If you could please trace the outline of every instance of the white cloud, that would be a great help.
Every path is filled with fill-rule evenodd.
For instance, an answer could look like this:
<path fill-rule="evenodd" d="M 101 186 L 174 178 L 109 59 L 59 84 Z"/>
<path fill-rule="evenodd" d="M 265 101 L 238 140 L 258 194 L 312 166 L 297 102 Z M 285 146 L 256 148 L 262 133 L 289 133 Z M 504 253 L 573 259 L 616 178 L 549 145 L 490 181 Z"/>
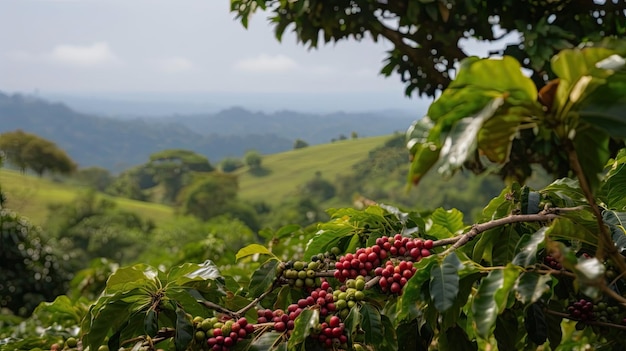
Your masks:
<path fill-rule="evenodd" d="M 169 58 L 165 58 L 159 59 L 155 61 L 155 67 L 160 71 L 171 73 L 177 73 L 192 70 L 194 66 L 193 62 L 185 58 L 181 57 L 171 57 Z"/>
<path fill-rule="evenodd" d="M 97 42 L 90 45 L 83 46 L 71 45 L 57 45 L 48 56 L 53 61 L 59 63 L 76 66 L 89 67 L 97 66 L 106 64 L 119 63 L 120 61 L 113 51 L 109 47 L 108 43 L 104 42 Z"/>
<path fill-rule="evenodd" d="M 291 58 L 281 54 L 273 56 L 265 54 L 261 54 L 253 58 L 243 59 L 238 61 L 234 64 L 235 69 L 257 73 L 277 73 L 290 71 L 298 67 L 298 64 Z"/>

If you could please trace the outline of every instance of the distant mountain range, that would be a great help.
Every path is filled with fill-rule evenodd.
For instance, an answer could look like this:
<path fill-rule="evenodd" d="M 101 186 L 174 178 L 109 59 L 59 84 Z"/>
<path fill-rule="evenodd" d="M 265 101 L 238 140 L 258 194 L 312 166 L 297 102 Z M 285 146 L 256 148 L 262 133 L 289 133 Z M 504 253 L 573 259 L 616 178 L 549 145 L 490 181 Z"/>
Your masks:
<path fill-rule="evenodd" d="M 342 136 L 349 137 L 353 131 L 360 136 L 372 136 L 390 134 L 396 131 L 405 131 L 415 117 L 407 113 L 397 114 L 391 112 L 363 113 L 336 113 L 320 115 L 286 111 L 271 113 L 253 112 L 239 107 L 235 107 L 214 113 L 160 117 L 110 118 L 77 112 L 61 103 L 55 103 L 31 96 L 19 94 L 8 94 L 0 92 L 0 133 L 19 129 L 36 134 L 53 141 L 65 150 L 81 167 L 98 166 L 117 172 L 147 161 L 149 155 L 157 151 L 173 148 L 180 148 L 193 150 L 206 156 L 214 163 L 225 157 L 240 157 L 248 150 L 254 149 L 264 154 L 276 153 L 291 149 L 295 139 L 300 138 L 311 144 L 327 143 Z"/>

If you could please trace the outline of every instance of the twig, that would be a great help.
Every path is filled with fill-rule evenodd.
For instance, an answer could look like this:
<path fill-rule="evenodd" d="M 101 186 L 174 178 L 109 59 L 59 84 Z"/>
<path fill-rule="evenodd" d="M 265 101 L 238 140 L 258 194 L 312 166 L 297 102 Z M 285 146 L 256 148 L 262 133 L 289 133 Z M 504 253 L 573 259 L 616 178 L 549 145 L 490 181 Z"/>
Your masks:
<path fill-rule="evenodd" d="M 501 226 L 514 223 L 523 222 L 529 222 L 546 221 L 554 219 L 558 217 L 558 209 L 551 209 L 553 210 L 543 211 L 537 214 L 511 215 L 507 217 L 497 219 L 487 222 L 479 224 L 475 224 L 468 232 L 457 237 L 439 240 L 435 242 L 439 247 L 443 241 L 448 244 L 454 244 L 445 251 L 444 250 L 443 256 L 455 250 L 464 245 L 478 235 L 488 230 Z"/>
<path fill-rule="evenodd" d="M 365 289 L 369 289 L 375 286 L 380 281 L 381 277 L 382 276 L 376 276 L 374 277 L 368 281 L 367 281 L 365 285 Z"/>
<path fill-rule="evenodd" d="M 212 309 L 230 316 L 232 318 L 237 319 L 240 317 L 237 313 L 230 310 L 214 303 L 210 301 L 204 300 L 202 301 L 197 301 L 201 304 L 202 304 L 208 308 Z"/>
<path fill-rule="evenodd" d="M 609 327 L 624 330 L 626 330 L 626 325 L 623 325 L 606 322 L 597 321 L 592 321 L 588 320 L 583 322 L 590 325 Z M 574 317 L 569 314 L 552 310 L 545 308 L 544 311 L 545 312 L 549 314 L 572 320 L 580 321 L 581 320 Z"/>
<path fill-rule="evenodd" d="M 270 289 L 269 289 L 260 295 L 256 298 L 250 303 L 235 313 L 239 316 L 243 315 L 257 304 L 264 298 L 271 293 L 274 289 L 278 280 L 276 280 Z"/>
<path fill-rule="evenodd" d="M 621 273 L 626 271 L 626 263 L 623 258 L 617 250 L 615 246 L 604 222 L 599 208 L 593 196 L 593 193 L 579 161 L 578 156 L 572 141 L 568 139 L 565 143 L 565 148 L 568 154 L 571 166 L 579 182 L 582 191 L 587 201 L 590 206 L 598 224 L 600 233 L 599 237 L 597 250 L 595 255 L 598 260 L 603 261 L 605 251 L 618 267 Z"/>

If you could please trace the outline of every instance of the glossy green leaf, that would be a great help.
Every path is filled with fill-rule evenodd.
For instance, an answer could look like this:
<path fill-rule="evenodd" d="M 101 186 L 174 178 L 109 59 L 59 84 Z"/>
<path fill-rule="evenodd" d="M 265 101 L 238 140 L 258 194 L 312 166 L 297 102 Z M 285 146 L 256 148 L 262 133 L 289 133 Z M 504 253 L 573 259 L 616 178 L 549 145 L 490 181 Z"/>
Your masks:
<path fill-rule="evenodd" d="M 345 329 L 348 340 L 348 344 L 352 345 L 353 341 L 355 334 L 358 330 L 360 323 L 361 319 L 361 315 L 359 311 L 359 306 L 355 305 L 350 311 L 347 317 L 343 321 L 345 325 Z"/>
<path fill-rule="evenodd" d="M 438 340 L 439 346 L 438 350 L 443 351 L 473 351 L 478 350 L 478 346 L 476 342 L 471 340 L 463 329 L 457 326 L 448 329 L 441 333 Z"/>
<path fill-rule="evenodd" d="M 130 318 L 131 313 L 129 309 L 129 304 L 121 300 L 114 300 L 92 306 L 88 315 L 83 322 L 81 329 L 83 335 L 82 339 L 83 345 L 93 350 L 97 350 L 99 346 L 103 344 L 106 337 L 111 329 L 116 330 Z"/>
<path fill-rule="evenodd" d="M 613 241 L 618 250 L 623 251 L 626 249 L 626 212 L 618 212 L 606 210 L 602 214 L 604 223 L 608 225 L 610 230 Z"/>
<path fill-rule="evenodd" d="M 252 275 L 248 289 L 249 295 L 254 296 L 258 296 L 269 289 L 273 284 L 276 279 L 277 275 L 277 269 L 280 263 L 281 262 L 277 260 L 271 259 L 261 265 Z"/>
<path fill-rule="evenodd" d="M 61 325 L 75 325 L 80 324 L 84 312 L 72 302 L 69 297 L 65 295 L 62 295 L 55 298 L 55 300 L 51 302 L 43 302 L 37 306 L 33 313 L 41 322 L 50 325 L 57 323 Z"/>
<path fill-rule="evenodd" d="M 491 240 L 493 240 L 491 257 L 493 258 L 491 262 L 493 266 L 505 265 L 513 260 L 517 253 L 518 245 L 521 238 L 517 231 L 515 226 L 508 226 L 492 233 Z"/>
<path fill-rule="evenodd" d="M 583 172 L 591 187 L 595 191 L 599 187 L 600 181 L 604 167 L 610 157 L 609 144 L 609 138 L 608 134 L 604 133 L 593 127 L 579 128 L 576 133 L 574 140 L 574 146 Z"/>
<path fill-rule="evenodd" d="M 174 342 L 176 351 L 184 351 L 193 339 L 194 335 L 194 330 L 193 326 L 191 322 L 187 317 L 185 310 L 180 307 L 181 306 L 176 306 L 176 332 L 174 338 Z"/>
<path fill-rule="evenodd" d="M 602 196 L 605 200 L 606 204 L 610 209 L 621 210 L 626 210 L 626 150 L 623 150 L 609 166 L 609 170 L 601 186 L 601 190 Z"/>
<path fill-rule="evenodd" d="M 353 234 L 353 227 L 344 226 L 336 230 L 320 230 L 314 237 L 310 239 L 306 246 L 304 257 L 310 257 L 317 254 L 321 252 L 325 252 L 329 251 L 332 247 L 337 246 L 340 240 L 344 238 Z"/>
<path fill-rule="evenodd" d="M 181 287 L 169 287 L 165 292 L 165 296 L 170 299 L 175 301 L 184 308 L 186 312 L 194 316 L 203 316 L 208 314 L 208 309 L 198 302 L 198 300 L 195 296 L 201 295 L 199 292 L 193 289 Z M 192 296 L 192 290 L 195 293 Z M 205 299 L 202 297 L 201 301 Z"/>
<path fill-rule="evenodd" d="M 291 225 L 286 225 L 280 228 L 280 229 L 276 231 L 275 235 L 277 238 L 281 238 L 292 235 L 294 232 L 300 229 L 300 226 L 296 224 L 289 224 Z"/>
<path fill-rule="evenodd" d="M 407 131 L 407 147 L 412 157 L 412 161 L 409 173 L 409 180 L 416 186 L 424 176 L 434 165 L 437 162 L 442 145 L 439 139 L 440 132 L 439 128 L 435 128 L 434 122 L 427 116 L 419 120 L 415 121 Z"/>
<path fill-rule="evenodd" d="M 497 111 L 504 103 L 503 97 L 497 97 L 485 105 L 483 109 L 479 111 L 474 115 L 467 116 L 457 121 L 447 135 L 443 145 L 441 149 L 439 157 L 441 164 L 438 168 L 438 172 L 446 176 L 450 176 L 467 161 L 473 158 L 478 146 L 478 136 L 481 129 L 486 121 L 494 116 Z M 511 139 L 507 134 L 506 139 L 499 141 L 509 143 Z"/>
<path fill-rule="evenodd" d="M 211 260 L 207 260 L 201 264 L 187 263 L 172 268 L 168 271 L 166 279 L 168 286 L 183 286 L 195 282 L 200 282 L 208 280 L 217 280 L 222 281 L 223 279 L 216 265 Z"/>
<path fill-rule="evenodd" d="M 525 304 L 533 303 L 539 300 L 543 294 L 545 294 L 550 288 L 548 284 L 552 279 L 550 275 L 540 274 L 533 272 L 526 272 L 520 276 L 515 286 L 516 295 L 518 300 Z"/>
<path fill-rule="evenodd" d="M 542 307 L 539 303 L 534 303 L 526 308 L 524 323 L 526 330 L 528 334 L 528 338 L 533 341 L 537 345 L 542 345 L 547 339 L 548 329 L 544 313 Z"/>
<path fill-rule="evenodd" d="M 421 304 L 424 302 L 422 298 L 422 289 L 423 285 L 428 284 L 431 277 L 431 273 L 432 267 L 437 266 L 436 256 L 433 255 L 417 263 L 416 268 L 416 272 L 408 281 L 404 287 L 402 296 L 399 304 L 398 305 L 398 314 L 397 318 L 400 320 L 409 320 L 417 317 L 421 314 L 420 309 Z"/>
<path fill-rule="evenodd" d="M 500 350 L 517 350 L 518 332 L 519 325 L 517 315 L 512 310 L 506 310 L 496 318 L 496 326 L 494 331 L 494 335 L 496 339 L 498 348 Z"/>
<path fill-rule="evenodd" d="M 377 346 L 383 343 L 384 337 L 384 332 L 380 312 L 373 306 L 369 304 L 365 304 L 360 308 L 361 320 L 361 328 L 366 331 L 365 336 L 365 343 L 370 345 Z"/>
<path fill-rule="evenodd" d="M 262 333 L 257 339 L 256 337 L 250 345 L 249 351 L 264 351 L 277 350 L 277 346 L 282 343 L 281 342 L 284 334 L 273 331 L 269 332 Z M 285 349 L 286 351 L 286 343 L 284 343 Z"/>
<path fill-rule="evenodd" d="M 399 344 L 400 337 L 397 332 L 399 332 L 393 324 L 388 316 L 381 314 L 381 319 L 383 326 L 384 332 L 384 336 L 383 341 L 379 347 L 380 351 L 387 351 L 404 350 Z"/>
<path fill-rule="evenodd" d="M 144 329 L 145 335 L 152 337 L 155 336 L 158 330 L 158 312 L 154 309 L 150 308 L 147 312 L 145 316 L 144 323 Z"/>
<path fill-rule="evenodd" d="M 264 246 L 263 245 L 255 244 L 251 244 L 242 248 L 237 252 L 236 256 L 236 260 L 240 260 L 242 258 L 257 254 L 264 255 L 268 255 L 272 257 L 276 257 L 271 251 Z"/>
<path fill-rule="evenodd" d="M 294 328 L 289 339 L 287 346 L 289 350 L 295 350 L 298 345 L 302 344 L 305 340 L 310 334 L 312 329 L 319 323 L 319 309 L 305 309 L 299 315 L 294 322 Z"/>
<path fill-rule="evenodd" d="M 457 271 L 463 268 L 463 265 L 454 251 L 446 256 L 440 265 L 436 265 L 431 269 L 430 291 L 431 297 L 437 310 L 443 313 L 453 305 L 458 293 L 459 287 L 459 277 Z"/>
<path fill-rule="evenodd" d="M 523 246 L 519 252 L 515 257 L 512 262 L 513 264 L 525 267 L 529 266 L 535 263 L 538 249 L 544 243 L 546 235 L 548 231 L 549 227 L 543 227 L 536 232 L 526 241 L 520 240 L 520 243 L 523 243 Z"/>
<path fill-rule="evenodd" d="M 437 208 L 429 217 L 427 221 L 427 227 L 426 229 L 428 234 L 437 238 L 440 239 L 451 237 L 455 235 L 465 227 L 463 220 L 463 213 L 456 209 L 446 210 L 442 208 Z M 438 230 L 434 228 L 442 228 Z"/>
<path fill-rule="evenodd" d="M 128 267 L 124 267 L 117 270 L 108 278 L 104 294 L 116 294 L 114 293 L 129 291 L 139 287 L 142 287 L 152 291 L 157 291 L 157 283 L 158 272 L 155 268 L 142 264 L 139 264 Z"/>
<path fill-rule="evenodd" d="M 506 306 L 509 294 L 515 283 L 520 273 L 519 269 L 512 265 L 508 265 L 505 269 L 491 271 L 486 278 L 483 279 L 474 298 L 471 308 L 474 319 L 474 327 L 478 336 L 486 339 L 491 335 L 497 316 L 503 311 Z"/>

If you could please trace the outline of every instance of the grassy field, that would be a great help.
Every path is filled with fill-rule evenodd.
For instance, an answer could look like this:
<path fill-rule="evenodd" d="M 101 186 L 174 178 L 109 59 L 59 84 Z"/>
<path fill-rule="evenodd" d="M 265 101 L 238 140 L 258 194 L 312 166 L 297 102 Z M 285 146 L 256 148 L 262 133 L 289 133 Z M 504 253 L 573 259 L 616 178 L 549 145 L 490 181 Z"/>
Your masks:
<path fill-rule="evenodd" d="M 264 201 L 272 205 L 280 203 L 283 198 L 296 191 L 298 187 L 315 176 L 316 172 L 320 172 L 323 178 L 332 181 L 339 175 L 349 174 L 353 165 L 366 158 L 369 151 L 381 145 L 390 136 L 383 136 L 339 141 L 333 143 L 313 146 L 271 155 L 264 155 L 262 163 L 262 174 L 253 174 L 246 168 L 239 170 L 239 197 L 244 200 L 253 201 Z M 48 204 L 58 203 L 65 204 L 70 202 L 87 189 L 21 173 L 13 170 L 0 169 L 0 183 L 8 198 L 8 207 L 27 217 L 35 224 L 44 224 L 49 215 Z M 116 202 L 120 208 L 137 213 L 144 218 L 153 220 L 157 224 L 174 220 L 174 212 L 171 207 L 159 204 L 143 202 L 122 198 L 108 197 Z"/>
<path fill-rule="evenodd" d="M 55 182 L 28 175 L 24 175 L 17 171 L 2 169 L 0 173 L 0 183 L 8 198 L 8 207 L 29 218 L 31 222 L 40 225 L 44 224 L 49 214 L 48 205 L 55 203 L 67 204 L 87 189 Z M 174 216 L 172 208 L 164 205 L 143 202 L 121 198 L 107 197 L 114 200 L 120 208 L 134 212 L 146 219 L 152 219 L 156 224 L 171 220 Z"/>
<path fill-rule="evenodd" d="M 246 169 L 242 169 L 239 174 L 240 198 L 245 200 L 258 201 L 262 200 L 270 204 L 280 203 L 283 198 L 296 191 L 298 186 L 313 178 L 316 172 L 321 172 L 322 177 L 330 181 L 334 181 L 337 175 L 345 175 L 350 173 L 353 165 L 366 158 L 369 151 L 383 144 L 390 136 L 373 137 L 339 141 L 329 144 L 317 145 L 276 154 L 264 156 L 262 162 L 264 172 L 260 175 L 254 175 Z"/>

